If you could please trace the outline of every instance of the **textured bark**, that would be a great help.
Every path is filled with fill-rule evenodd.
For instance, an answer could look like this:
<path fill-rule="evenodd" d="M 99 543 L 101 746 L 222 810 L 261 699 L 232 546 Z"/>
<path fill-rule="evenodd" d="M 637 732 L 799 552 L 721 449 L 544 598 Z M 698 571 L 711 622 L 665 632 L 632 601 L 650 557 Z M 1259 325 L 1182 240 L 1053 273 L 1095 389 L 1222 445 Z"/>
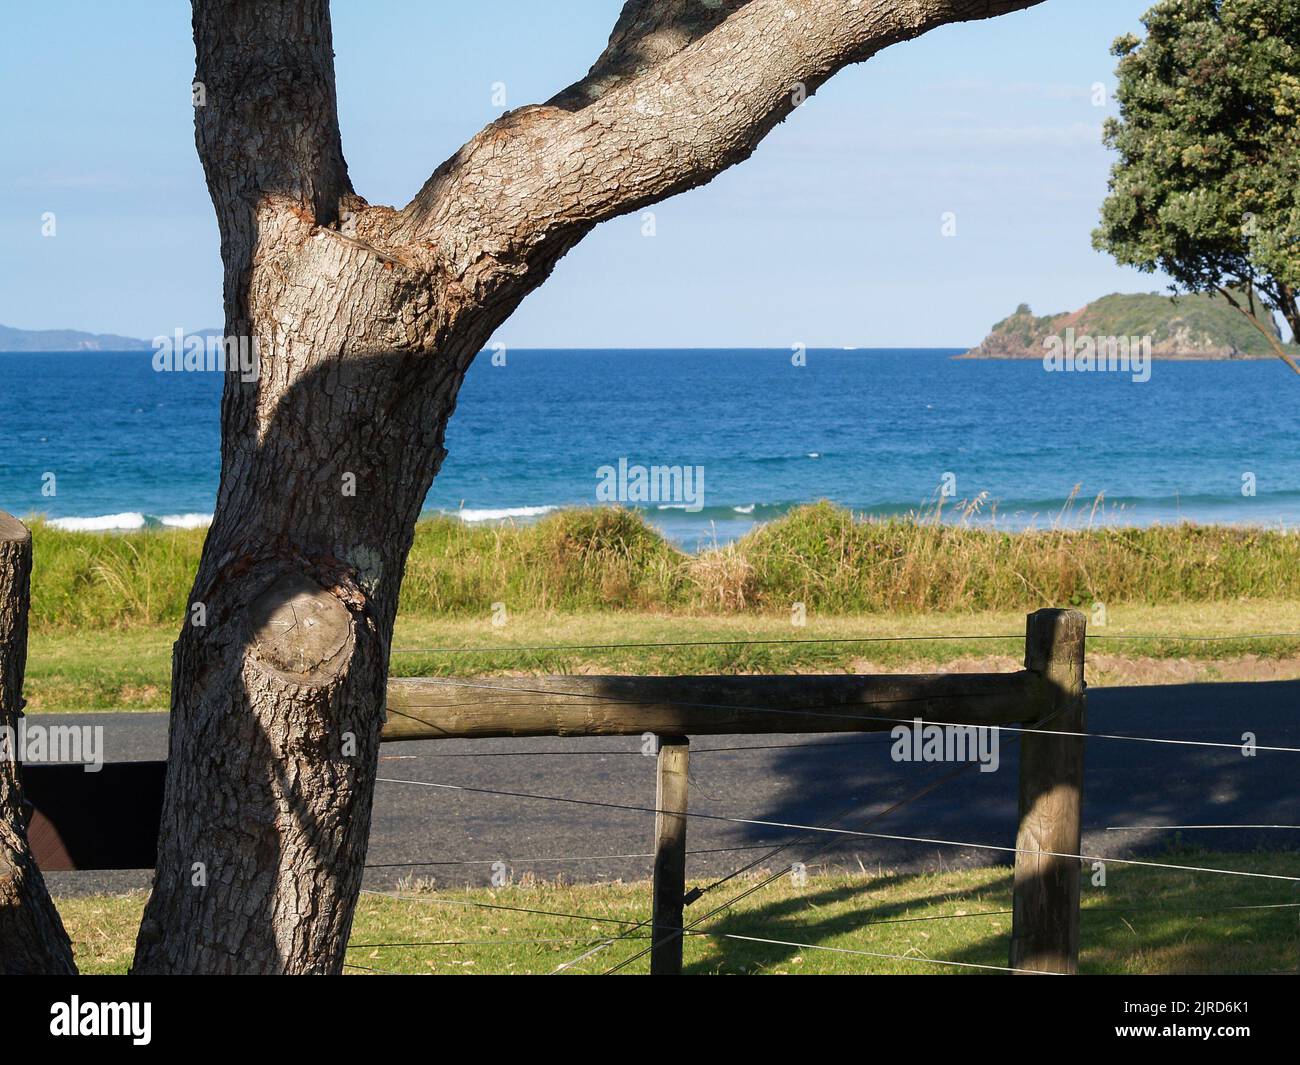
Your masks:
<path fill-rule="evenodd" d="M 15 750 L 13 759 L 0 757 L 0 975 L 69 974 L 76 972 L 69 940 L 30 851 L 26 834 L 27 808 L 23 800 L 18 759 L 20 752 Z M 0 511 L 0 727 L 16 731 L 23 704 L 22 693 L 25 668 L 32 545 L 28 529 L 9 515 Z"/>
<path fill-rule="evenodd" d="M 222 235 L 227 335 L 257 339 L 261 373 L 255 381 L 228 374 L 222 407 L 222 474 L 216 510 L 174 659 L 169 767 L 156 877 L 135 953 L 137 972 L 338 972 L 364 865 L 396 597 L 420 506 L 444 455 L 444 433 L 464 372 L 493 331 L 549 273 L 556 261 L 598 222 L 701 183 L 745 156 L 790 109 L 795 81 L 811 90 L 839 67 L 937 25 L 1031 6 L 1032 0 L 630 0 L 592 72 L 546 105 L 507 113 L 444 163 L 406 209 L 371 206 L 352 191 L 338 135 L 328 5 L 322 0 L 194 0 L 197 72 L 207 103 L 196 109 L 196 138 Z"/>

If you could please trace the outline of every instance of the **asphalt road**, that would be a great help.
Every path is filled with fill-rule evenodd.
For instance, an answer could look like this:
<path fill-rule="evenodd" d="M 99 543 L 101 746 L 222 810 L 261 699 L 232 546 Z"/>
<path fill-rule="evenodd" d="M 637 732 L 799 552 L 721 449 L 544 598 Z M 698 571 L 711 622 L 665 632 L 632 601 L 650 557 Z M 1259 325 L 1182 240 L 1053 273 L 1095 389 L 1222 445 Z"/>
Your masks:
<path fill-rule="evenodd" d="M 498 861 L 516 879 L 529 875 L 584 881 L 648 877 L 655 791 L 654 758 L 642 755 L 640 742 L 622 738 L 397 742 L 382 749 L 366 886 L 390 889 L 413 877 L 444 884 L 487 884 Z M 976 765 L 888 814 L 889 807 L 954 771 L 953 764 L 892 762 L 888 734 L 843 737 L 765 736 L 703 737 L 692 742 L 688 877 L 696 884 L 726 875 L 790 839 L 798 843 L 763 862 L 771 869 L 797 861 L 910 871 L 1007 861 L 1002 853 L 946 845 L 818 834 L 712 818 L 735 818 L 815 826 L 843 813 L 841 827 L 858 828 L 875 816 L 868 832 L 1000 846 L 1013 845 L 1016 810 L 1017 736 L 1002 732 L 998 771 L 981 774 Z M 1129 858 L 1164 850 L 1175 837 L 1216 850 L 1300 849 L 1300 830 L 1273 828 L 1172 829 L 1134 826 L 1211 825 L 1300 825 L 1300 753 L 1262 751 L 1248 758 L 1240 750 L 1091 738 L 1087 745 L 1084 852 Z M 1251 731 L 1260 745 L 1300 748 L 1300 681 L 1095 689 L 1089 691 L 1089 732 L 1238 744 Z M 40 715 L 40 722 L 103 724 L 106 760 L 162 759 L 166 752 L 166 714 Z M 67 895 L 148 886 L 148 872 L 51 873 L 52 890 Z M 483 791 L 430 787 L 406 781 L 454 785 Z M 528 795 L 584 800 L 564 803 Z"/>

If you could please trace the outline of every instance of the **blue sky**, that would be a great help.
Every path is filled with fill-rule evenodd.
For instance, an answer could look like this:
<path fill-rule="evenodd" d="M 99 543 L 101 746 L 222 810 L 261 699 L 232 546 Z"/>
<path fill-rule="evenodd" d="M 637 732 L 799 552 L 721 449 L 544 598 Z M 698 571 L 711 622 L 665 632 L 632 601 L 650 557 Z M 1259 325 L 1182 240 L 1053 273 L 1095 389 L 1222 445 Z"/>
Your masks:
<path fill-rule="evenodd" d="M 509 346 L 970 346 L 1022 300 L 1041 314 L 1075 308 L 1105 292 L 1159 290 L 1164 279 L 1120 268 L 1089 245 L 1110 162 L 1100 143 L 1100 123 L 1114 112 L 1112 38 L 1139 27 L 1149 0 L 1049 0 L 1037 8 L 986 22 L 947 27 L 839 74 L 765 141 L 753 158 L 707 185 L 656 207 L 655 237 L 645 238 L 638 215 L 607 222 L 569 256 L 497 334 Z M 0 323 L 23 328 L 74 328 L 144 337 L 221 325 L 221 270 L 215 221 L 194 148 L 190 96 L 193 63 L 189 5 L 178 0 L 56 1 L 7 7 L 0 53 L 0 142 L 6 146 L 0 198 L 0 236 L 5 248 Z M 585 72 L 614 26 L 620 0 L 489 0 L 468 4 L 446 0 L 338 0 L 333 6 L 341 126 L 354 186 L 372 203 L 404 204 L 438 164 L 494 116 L 492 85 L 503 81 L 509 107 L 544 99 Z M 57 236 L 41 236 L 43 213 L 55 212 Z M 956 215 L 956 236 L 941 233 L 946 212 Z M 1107 86 L 1107 105 L 1094 105 L 1093 85 Z"/>

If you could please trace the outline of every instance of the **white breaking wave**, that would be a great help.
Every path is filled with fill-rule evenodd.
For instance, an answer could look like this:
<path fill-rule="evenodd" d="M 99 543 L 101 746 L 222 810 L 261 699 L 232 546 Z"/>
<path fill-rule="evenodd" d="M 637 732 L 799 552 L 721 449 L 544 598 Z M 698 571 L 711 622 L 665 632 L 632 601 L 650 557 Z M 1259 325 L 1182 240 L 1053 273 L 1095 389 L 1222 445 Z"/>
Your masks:
<path fill-rule="evenodd" d="M 213 518 L 212 514 L 190 513 L 185 514 L 161 516 L 158 520 L 164 526 L 186 529 L 203 528 L 211 525 Z"/>
<path fill-rule="evenodd" d="M 558 508 L 553 505 L 543 505 L 506 508 L 487 508 L 481 509 L 463 508 L 455 512 L 456 516 L 467 523 L 505 519 L 519 517 L 536 517 L 553 511 Z"/>
<path fill-rule="evenodd" d="M 735 506 L 732 508 L 734 512 L 742 514 L 753 514 L 756 505 L 752 503 L 746 506 Z"/>
<path fill-rule="evenodd" d="M 126 512 L 117 514 L 82 518 L 58 518 L 49 520 L 48 524 L 53 527 L 67 531 L 100 531 L 131 530 L 145 528 L 147 518 L 140 512 Z"/>
<path fill-rule="evenodd" d="M 146 515 L 140 512 L 123 512 L 115 514 L 86 517 L 68 517 L 49 519 L 47 524 L 63 531 L 85 532 L 132 531 L 157 526 L 183 529 L 204 528 L 212 523 L 212 514 L 189 513 L 159 516 Z"/>

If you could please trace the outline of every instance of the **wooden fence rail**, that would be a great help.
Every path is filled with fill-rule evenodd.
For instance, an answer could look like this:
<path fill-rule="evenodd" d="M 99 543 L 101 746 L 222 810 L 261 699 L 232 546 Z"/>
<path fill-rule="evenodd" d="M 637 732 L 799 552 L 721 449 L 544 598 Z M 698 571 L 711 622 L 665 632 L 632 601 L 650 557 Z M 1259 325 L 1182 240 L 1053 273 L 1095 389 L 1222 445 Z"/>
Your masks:
<path fill-rule="evenodd" d="M 1025 670 L 999 674 L 731 676 L 564 676 L 461 679 L 396 678 L 389 681 L 385 741 L 551 736 L 579 737 L 654 734 L 658 737 L 651 968 L 653 975 L 681 973 L 685 898 L 689 735 L 876 732 L 921 719 L 928 723 L 975 727 L 1017 726 L 1031 731 L 1020 732 L 1019 806 L 1010 965 L 1018 971 L 1068 973 L 1077 971 L 1081 821 L 1084 709 L 1083 676 L 1085 620 L 1080 612 L 1052 609 L 1027 616 Z M 88 774 L 73 766 L 27 766 L 23 778 L 35 812 L 30 834 L 38 862 L 46 869 L 150 867 L 156 841 L 164 763 L 140 762 L 105 766 L 105 772 Z M 113 824 L 108 838 L 97 827 Z"/>
<path fill-rule="evenodd" d="M 645 734 L 698 735 L 888 731 L 900 722 L 918 718 L 975 726 L 1012 725 L 1051 711 L 1054 696 L 1042 672 L 1027 669 L 1013 673 L 934 674 L 930 675 L 552 676 L 477 679 L 403 678 L 390 680 L 383 740 L 556 736 L 579 737 Z"/>

